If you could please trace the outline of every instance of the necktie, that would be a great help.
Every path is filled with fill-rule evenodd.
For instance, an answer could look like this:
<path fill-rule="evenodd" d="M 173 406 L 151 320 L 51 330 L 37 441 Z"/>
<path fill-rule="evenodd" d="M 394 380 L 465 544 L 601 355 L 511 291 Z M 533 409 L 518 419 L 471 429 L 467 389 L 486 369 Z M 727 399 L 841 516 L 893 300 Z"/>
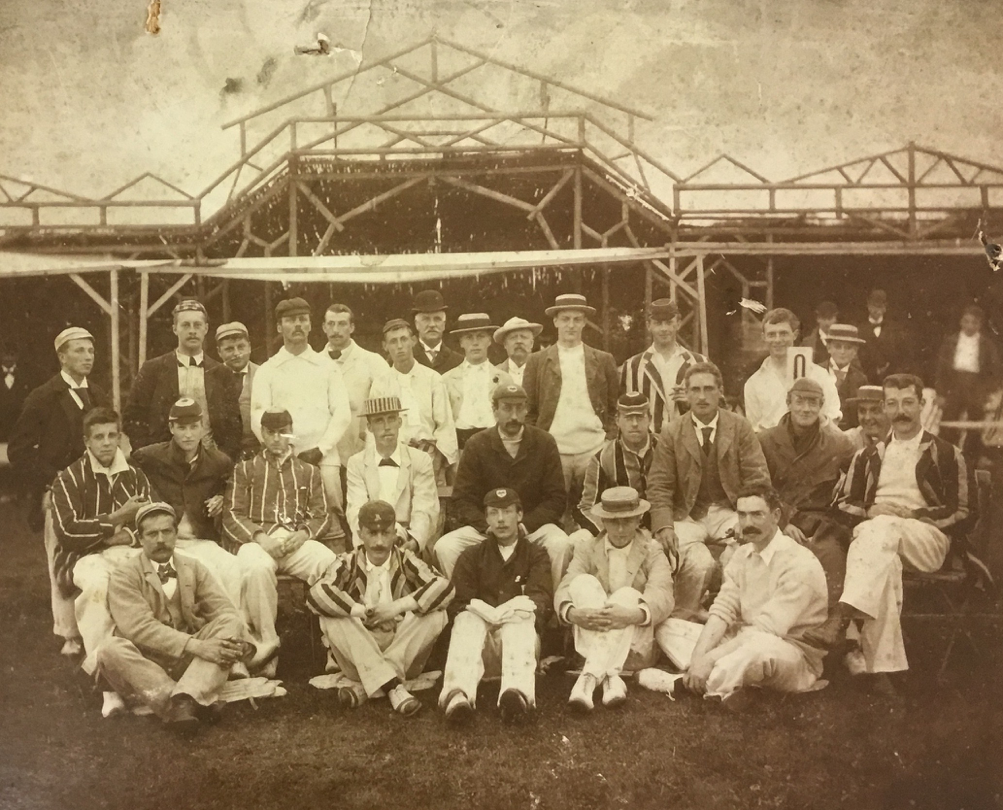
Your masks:
<path fill-rule="evenodd" d="M 711 444 L 711 436 L 714 428 L 705 426 L 701 428 L 703 439 L 702 449 L 705 455 L 709 455 Z"/>
<path fill-rule="evenodd" d="M 382 458 L 377 466 L 382 467 L 395 467 L 395 468 L 399 466 L 392 458 Z"/>
<path fill-rule="evenodd" d="M 158 576 L 162 584 L 167 583 L 169 579 L 177 577 L 176 570 L 168 563 L 158 565 Z"/>
<path fill-rule="evenodd" d="M 333 360 L 337 360 L 341 358 L 342 352 L 341 350 L 329 350 L 328 354 Z"/>
<path fill-rule="evenodd" d="M 86 411 L 91 409 L 92 405 L 92 401 L 89 393 L 89 389 L 84 387 L 73 387 L 71 390 L 78 396 L 83 405 L 83 410 Z"/>
<path fill-rule="evenodd" d="M 202 364 L 196 361 L 194 357 L 190 357 L 187 364 L 180 360 L 179 361 L 179 367 L 184 368 L 201 368 Z"/>

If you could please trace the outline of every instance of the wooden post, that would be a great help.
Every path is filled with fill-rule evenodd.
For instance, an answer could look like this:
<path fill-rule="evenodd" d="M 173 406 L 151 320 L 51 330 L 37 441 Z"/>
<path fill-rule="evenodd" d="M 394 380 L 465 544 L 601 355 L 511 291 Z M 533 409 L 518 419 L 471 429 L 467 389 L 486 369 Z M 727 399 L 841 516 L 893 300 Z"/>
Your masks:
<path fill-rule="evenodd" d="M 604 350 L 609 351 L 611 347 L 611 325 L 610 302 L 610 281 L 611 271 L 609 265 L 604 265 L 602 269 L 602 300 L 603 312 L 602 317 L 603 339 L 603 346 Z"/>
<path fill-rule="evenodd" d="M 266 334 L 264 344 L 265 358 L 270 357 L 269 347 L 276 333 L 272 292 L 272 285 L 266 281 L 265 286 L 265 294 L 264 298 Z"/>
<path fill-rule="evenodd" d="M 575 249 L 582 249 L 582 172 L 580 164 L 574 171 L 574 212 L 573 235 L 573 245 Z"/>
<path fill-rule="evenodd" d="M 774 308 L 774 258 L 772 254 L 767 257 L 766 280 L 767 284 L 766 289 L 766 305 L 768 310 Z M 773 235 L 769 234 L 767 238 L 768 243 L 773 243 Z"/>
<path fill-rule="evenodd" d="M 699 351 L 705 355 L 709 355 L 709 342 L 707 318 L 706 295 L 704 265 L 704 254 L 698 254 L 697 259 L 697 285 L 698 291 L 697 314 L 699 322 L 700 347 Z"/>
<path fill-rule="evenodd" d="M 289 197 L 288 201 L 289 207 L 289 241 L 288 256 L 298 256 L 297 206 L 297 192 L 296 190 L 297 180 L 294 169 L 295 165 L 295 158 L 290 157 L 289 162 L 288 193 Z"/>
<path fill-rule="evenodd" d="M 231 305 L 230 296 L 229 279 L 224 279 L 222 282 L 222 296 L 223 318 L 224 322 L 229 322 L 231 318 Z"/>
<path fill-rule="evenodd" d="M 908 145 L 908 200 L 909 232 L 911 236 L 915 237 L 918 229 L 918 225 L 916 215 L 916 175 L 915 152 L 915 143 L 910 141 Z"/>
<path fill-rule="evenodd" d="M 110 271 L 110 318 L 111 340 L 112 376 L 112 386 L 113 402 L 115 410 L 121 413 L 121 388 L 120 323 L 119 280 L 117 268 Z"/>
<path fill-rule="evenodd" d="M 140 282 L 139 339 L 137 365 L 138 369 L 142 367 L 146 360 L 149 310 L 149 271 L 140 270 Z"/>

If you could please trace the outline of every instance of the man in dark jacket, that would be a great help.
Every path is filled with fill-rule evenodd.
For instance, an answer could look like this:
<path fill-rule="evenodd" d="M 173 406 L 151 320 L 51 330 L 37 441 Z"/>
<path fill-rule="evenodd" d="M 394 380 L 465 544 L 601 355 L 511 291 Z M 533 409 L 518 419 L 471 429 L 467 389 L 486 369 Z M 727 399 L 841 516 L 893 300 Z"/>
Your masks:
<path fill-rule="evenodd" d="M 566 507 L 566 499 L 560 458 L 554 438 L 544 431 L 526 424 L 526 391 L 514 383 L 497 386 L 491 397 L 496 426 L 477 433 L 469 440 L 462 455 L 454 486 L 452 506 L 462 527 L 443 536 L 434 546 L 434 554 L 442 571 L 449 577 L 462 550 L 483 541 L 488 524 L 482 501 L 490 490 L 509 488 L 518 492 L 524 509 L 523 524 L 531 541 L 542 543 L 550 555 L 554 585 L 558 583 L 569 560 L 571 547 L 567 535 L 557 526 Z"/>
<path fill-rule="evenodd" d="M 242 380 L 226 367 L 204 354 L 203 348 L 208 329 L 208 320 L 205 307 L 197 300 L 184 300 L 174 308 L 172 329 L 177 338 L 177 349 L 143 363 L 132 389 L 124 413 L 124 427 L 133 449 L 169 440 L 171 435 L 168 423 L 168 412 L 180 396 L 196 400 L 202 410 L 205 432 L 203 442 L 209 447 L 217 447 L 234 460 L 239 459 L 243 430 L 239 401 Z"/>
<path fill-rule="evenodd" d="M 828 347 L 829 359 L 824 366 L 834 380 L 838 394 L 842 416 L 838 427 L 846 431 L 858 425 L 856 409 L 852 404 L 860 387 L 868 384 L 867 376 L 859 366 L 858 355 L 860 347 L 867 342 L 859 337 L 859 330 L 855 326 L 847 324 L 833 324 L 830 328 L 828 339 Z"/>
<path fill-rule="evenodd" d="M 522 526 L 523 512 L 520 496 L 513 488 L 490 489 L 483 500 L 489 526 L 484 540 L 460 554 L 451 580 L 457 592 L 448 609 L 454 623 L 439 704 L 450 722 L 462 722 L 470 717 L 476 702 L 477 688 L 488 667 L 502 678 L 498 702 L 502 717 L 507 722 L 517 721 L 535 706 L 535 674 L 540 645 L 539 635 L 546 626 L 552 607 L 553 595 L 548 554 L 542 547 L 529 541 Z"/>
<path fill-rule="evenodd" d="M 69 327 L 56 336 L 54 343 L 61 369 L 58 374 L 30 393 L 10 438 L 8 454 L 11 465 L 25 483 L 28 499 L 28 524 L 35 532 L 45 527 L 44 538 L 50 577 L 51 602 L 54 622 L 53 633 L 66 639 L 62 654 L 75 657 L 82 650 L 75 620 L 73 600 L 61 592 L 56 575 L 55 560 L 57 541 L 48 504 L 48 489 L 57 475 L 84 454 L 83 415 L 95 406 L 111 406 L 110 400 L 104 391 L 89 381 L 95 354 L 92 334 L 79 327 Z"/>
<path fill-rule="evenodd" d="M 461 364 L 464 358 L 462 354 L 449 348 L 443 341 L 446 325 L 446 306 L 440 292 L 436 290 L 423 290 L 416 295 L 413 303 L 412 312 L 418 337 L 414 347 L 414 357 L 417 362 L 434 370 L 441 375 Z"/>
<path fill-rule="evenodd" d="M 884 377 L 891 374 L 912 372 L 913 368 L 913 354 L 907 329 L 900 323 L 887 317 L 888 298 L 885 290 L 875 289 L 869 295 L 867 301 L 868 319 L 859 325 L 859 335 L 867 341 L 860 351 L 860 364 L 872 384 L 880 384 Z"/>

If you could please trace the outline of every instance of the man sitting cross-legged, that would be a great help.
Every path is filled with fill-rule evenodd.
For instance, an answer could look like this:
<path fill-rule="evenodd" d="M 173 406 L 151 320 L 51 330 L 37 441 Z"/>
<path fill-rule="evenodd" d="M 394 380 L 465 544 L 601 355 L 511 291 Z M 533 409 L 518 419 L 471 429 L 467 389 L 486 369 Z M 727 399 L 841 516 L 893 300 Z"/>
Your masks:
<path fill-rule="evenodd" d="M 603 523 L 604 533 L 577 546 L 568 570 L 555 594 L 555 605 L 561 621 L 573 625 L 576 650 L 586 658 L 581 673 L 570 695 L 569 703 L 573 709 L 589 711 L 593 708 L 593 693 L 597 685 L 603 684 L 603 705 L 616 706 L 626 700 L 626 686 L 619 673 L 625 668 L 635 670 L 653 665 L 660 651 L 655 645 L 657 629 L 673 610 L 673 586 L 670 566 L 660 546 L 639 530 L 641 517 L 650 507 L 632 487 L 614 487 L 606 490 L 592 512 Z"/>
<path fill-rule="evenodd" d="M 339 556 L 327 577 L 316 583 L 309 592 L 308 605 L 318 616 L 331 653 L 352 685 L 339 689 L 339 703 L 354 709 L 381 691 L 387 694 L 394 712 L 410 717 L 421 709 L 421 704 L 405 687 L 405 680 L 420 674 L 435 641 L 447 624 L 446 608 L 454 593 L 452 585 L 409 550 L 397 547 L 394 508 L 382 501 L 372 501 L 361 508 L 358 518 L 363 547 Z"/>
<path fill-rule="evenodd" d="M 440 507 L 433 463 L 428 454 L 400 440 L 402 405 L 396 396 L 366 399 L 363 408 L 368 429 L 373 438 L 372 444 L 347 460 L 347 476 L 346 518 L 351 529 L 355 548 L 361 545 L 358 521 L 359 510 L 369 501 L 381 500 L 393 505 L 396 516 L 396 532 L 406 548 L 420 554 L 424 554 L 437 534 Z"/>
<path fill-rule="evenodd" d="M 442 571 L 449 577 L 461 552 L 483 540 L 487 524 L 483 503 L 484 495 L 493 489 L 510 488 L 518 491 L 524 508 L 523 522 L 531 541 L 541 543 L 550 555 L 554 588 L 559 583 L 570 556 L 570 546 L 567 535 L 558 527 L 567 502 L 560 456 L 555 439 L 544 430 L 525 424 L 527 416 L 527 394 L 521 387 L 514 384 L 501 384 L 494 389 L 492 400 L 496 425 L 472 436 L 464 450 L 455 481 L 452 505 L 462 527 L 445 535 L 435 545 L 434 552 Z"/>
<path fill-rule="evenodd" d="M 498 703 L 504 721 L 511 722 L 519 719 L 535 706 L 535 674 L 540 645 L 539 634 L 547 624 L 553 601 L 550 562 L 545 548 L 529 541 L 522 525 L 523 511 L 519 494 L 514 489 L 501 488 L 488 491 L 483 501 L 488 525 L 485 540 L 461 553 L 451 579 L 457 592 L 449 607 L 454 623 L 439 704 L 450 722 L 461 722 L 471 717 L 480 680 L 487 670 L 502 677 Z"/>
<path fill-rule="evenodd" d="M 159 501 L 140 507 L 135 520 L 143 552 L 122 563 L 112 574 L 109 590 L 109 605 L 117 627 L 117 635 L 109 638 L 97 651 L 98 672 L 124 697 L 146 705 L 166 722 L 182 728 L 196 726 L 205 715 L 204 708 L 214 705 L 233 665 L 251 658 L 255 646 L 246 639 L 244 622 L 214 577 L 198 560 L 176 551 L 177 521 L 173 507 Z"/>
<path fill-rule="evenodd" d="M 289 574 L 314 585 L 336 561 L 335 553 L 316 539 L 323 536 L 331 519 L 319 469 L 297 457 L 290 446 L 290 436 L 294 429 L 291 415 L 286 410 L 267 410 L 261 415 L 260 428 L 264 450 L 237 465 L 226 492 L 223 522 L 224 535 L 244 570 L 244 598 L 258 651 L 253 662 L 255 666 L 269 662 L 266 674 L 274 674 L 279 638 L 275 626 L 278 602 L 277 574 Z"/>
<path fill-rule="evenodd" d="M 737 503 L 740 546 L 724 570 L 724 583 L 710 610 L 709 618 L 698 640 L 683 685 L 691 691 L 728 700 L 743 686 L 760 686 L 790 692 L 810 690 L 822 672 L 823 651 L 806 643 L 806 632 L 825 621 L 827 607 L 825 574 L 816 556 L 780 531 L 781 501 L 775 490 L 765 486 L 741 490 Z"/>
<path fill-rule="evenodd" d="M 893 429 L 889 440 L 856 452 L 837 498 L 838 507 L 857 522 L 848 552 L 844 589 L 834 612 L 823 626 L 806 635 L 806 640 L 828 649 L 840 644 L 851 619 L 862 619 L 860 638 L 864 669 L 876 691 L 888 695 L 896 691 L 887 674 L 908 669 L 901 629 L 903 564 L 926 573 L 942 568 L 951 544 L 947 532 L 968 517 L 974 475 L 959 448 L 923 430 L 920 419 L 924 402 L 922 381 L 914 375 L 896 374 L 884 378 L 884 408 Z"/>
<path fill-rule="evenodd" d="M 150 501 L 150 486 L 145 475 L 128 464 L 119 446 L 121 428 L 119 414 L 108 408 L 100 407 L 89 411 L 83 418 L 85 454 L 57 476 L 51 489 L 53 522 L 57 542 L 54 557 L 57 580 L 67 594 L 77 593 L 73 602 L 76 622 L 86 654 L 82 666 L 89 675 L 95 671 L 97 648 L 113 633 L 114 625 L 106 603 L 109 578 L 116 565 L 138 553 L 132 531 L 135 515 L 142 504 Z M 123 707 L 114 692 L 106 692 L 103 712 L 108 715 Z"/>

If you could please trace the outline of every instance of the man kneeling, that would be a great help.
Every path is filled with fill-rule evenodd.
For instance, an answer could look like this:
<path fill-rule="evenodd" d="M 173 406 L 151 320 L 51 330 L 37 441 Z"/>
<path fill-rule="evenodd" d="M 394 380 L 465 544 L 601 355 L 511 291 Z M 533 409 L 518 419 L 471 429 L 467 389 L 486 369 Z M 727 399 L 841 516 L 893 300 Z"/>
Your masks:
<path fill-rule="evenodd" d="M 143 553 L 122 562 L 111 575 L 108 599 L 111 614 L 117 624 L 117 635 L 108 639 L 96 652 L 99 672 L 121 696 L 146 704 L 166 722 L 182 728 L 197 725 L 206 708 L 214 704 L 233 664 L 250 659 L 255 646 L 246 640 L 245 624 L 215 577 L 196 559 L 174 551 L 177 538 L 177 520 L 175 510 L 166 502 L 143 505 L 137 512 L 136 524 Z"/>
<path fill-rule="evenodd" d="M 552 606 L 551 561 L 545 548 L 529 540 L 522 524 L 523 512 L 520 496 L 515 489 L 501 488 L 488 491 L 483 500 L 488 527 L 485 540 L 463 551 L 457 561 L 452 578 L 456 593 L 448 612 L 455 617 L 439 704 L 450 722 L 464 722 L 472 716 L 478 685 L 486 670 L 502 676 L 498 703 L 503 721 L 514 722 L 524 716 L 535 704 L 535 674 L 540 645 L 539 634 L 546 625 Z"/>
<path fill-rule="evenodd" d="M 672 575 L 669 563 L 659 544 L 640 531 L 640 520 L 650 507 L 631 486 L 606 489 L 591 513 L 601 519 L 604 530 L 599 536 L 576 545 L 573 559 L 555 595 L 555 605 L 562 622 L 573 624 L 576 650 L 586 658 L 581 673 L 570 695 L 569 703 L 573 709 L 588 711 L 593 708 L 592 694 L 599 683 L 603 683 L 603 705 L 616 706 L 626 699 L 626 686 L 619 673 L 625 668 L 635 670 L 653 665 L 660 654 L 655 645 L 656 629 L 671 614 L 674 604 Z"/>
<path fill-rule="evenodd" d="M 825 574 L 815 554 L 778 530 L 782 504 L 776 491 L 766 486 L 744 489 L 737 498 L 738 538 L 741 545 L 725 568 L 723 585 L 709 612 L 709 618 L 697 642 L 690 665 L 682 683 L 691 691 L 728 700 L 743 686 L 760 686 L 788 692 L 808 691 L 821 674 L 824 651 L 801 641 L 804 632 L 823 623 L 827 615 L 827 592 Z"/>
<path fill-rule="evenodd" d="M 308 605 L 319 617 L 330 651 L 351 684 L 338 691 L 339 703 L 354 709 L 381 691 L 387 694 L 395 712 L 408 716 L 420 710 L 421 704 L 404 686 L 406 679 L 420 674 L 435 641 L 447 624 L 446 606 L 455 594 L 452 585 L 410 550 L 396 546 L 396 517 L 393 507 L 383 501 L 370 501 L 359 510 L 358 519 L 363 546 L 339 556 L 327 575 L 312 587 L 308 596 Z"/>

